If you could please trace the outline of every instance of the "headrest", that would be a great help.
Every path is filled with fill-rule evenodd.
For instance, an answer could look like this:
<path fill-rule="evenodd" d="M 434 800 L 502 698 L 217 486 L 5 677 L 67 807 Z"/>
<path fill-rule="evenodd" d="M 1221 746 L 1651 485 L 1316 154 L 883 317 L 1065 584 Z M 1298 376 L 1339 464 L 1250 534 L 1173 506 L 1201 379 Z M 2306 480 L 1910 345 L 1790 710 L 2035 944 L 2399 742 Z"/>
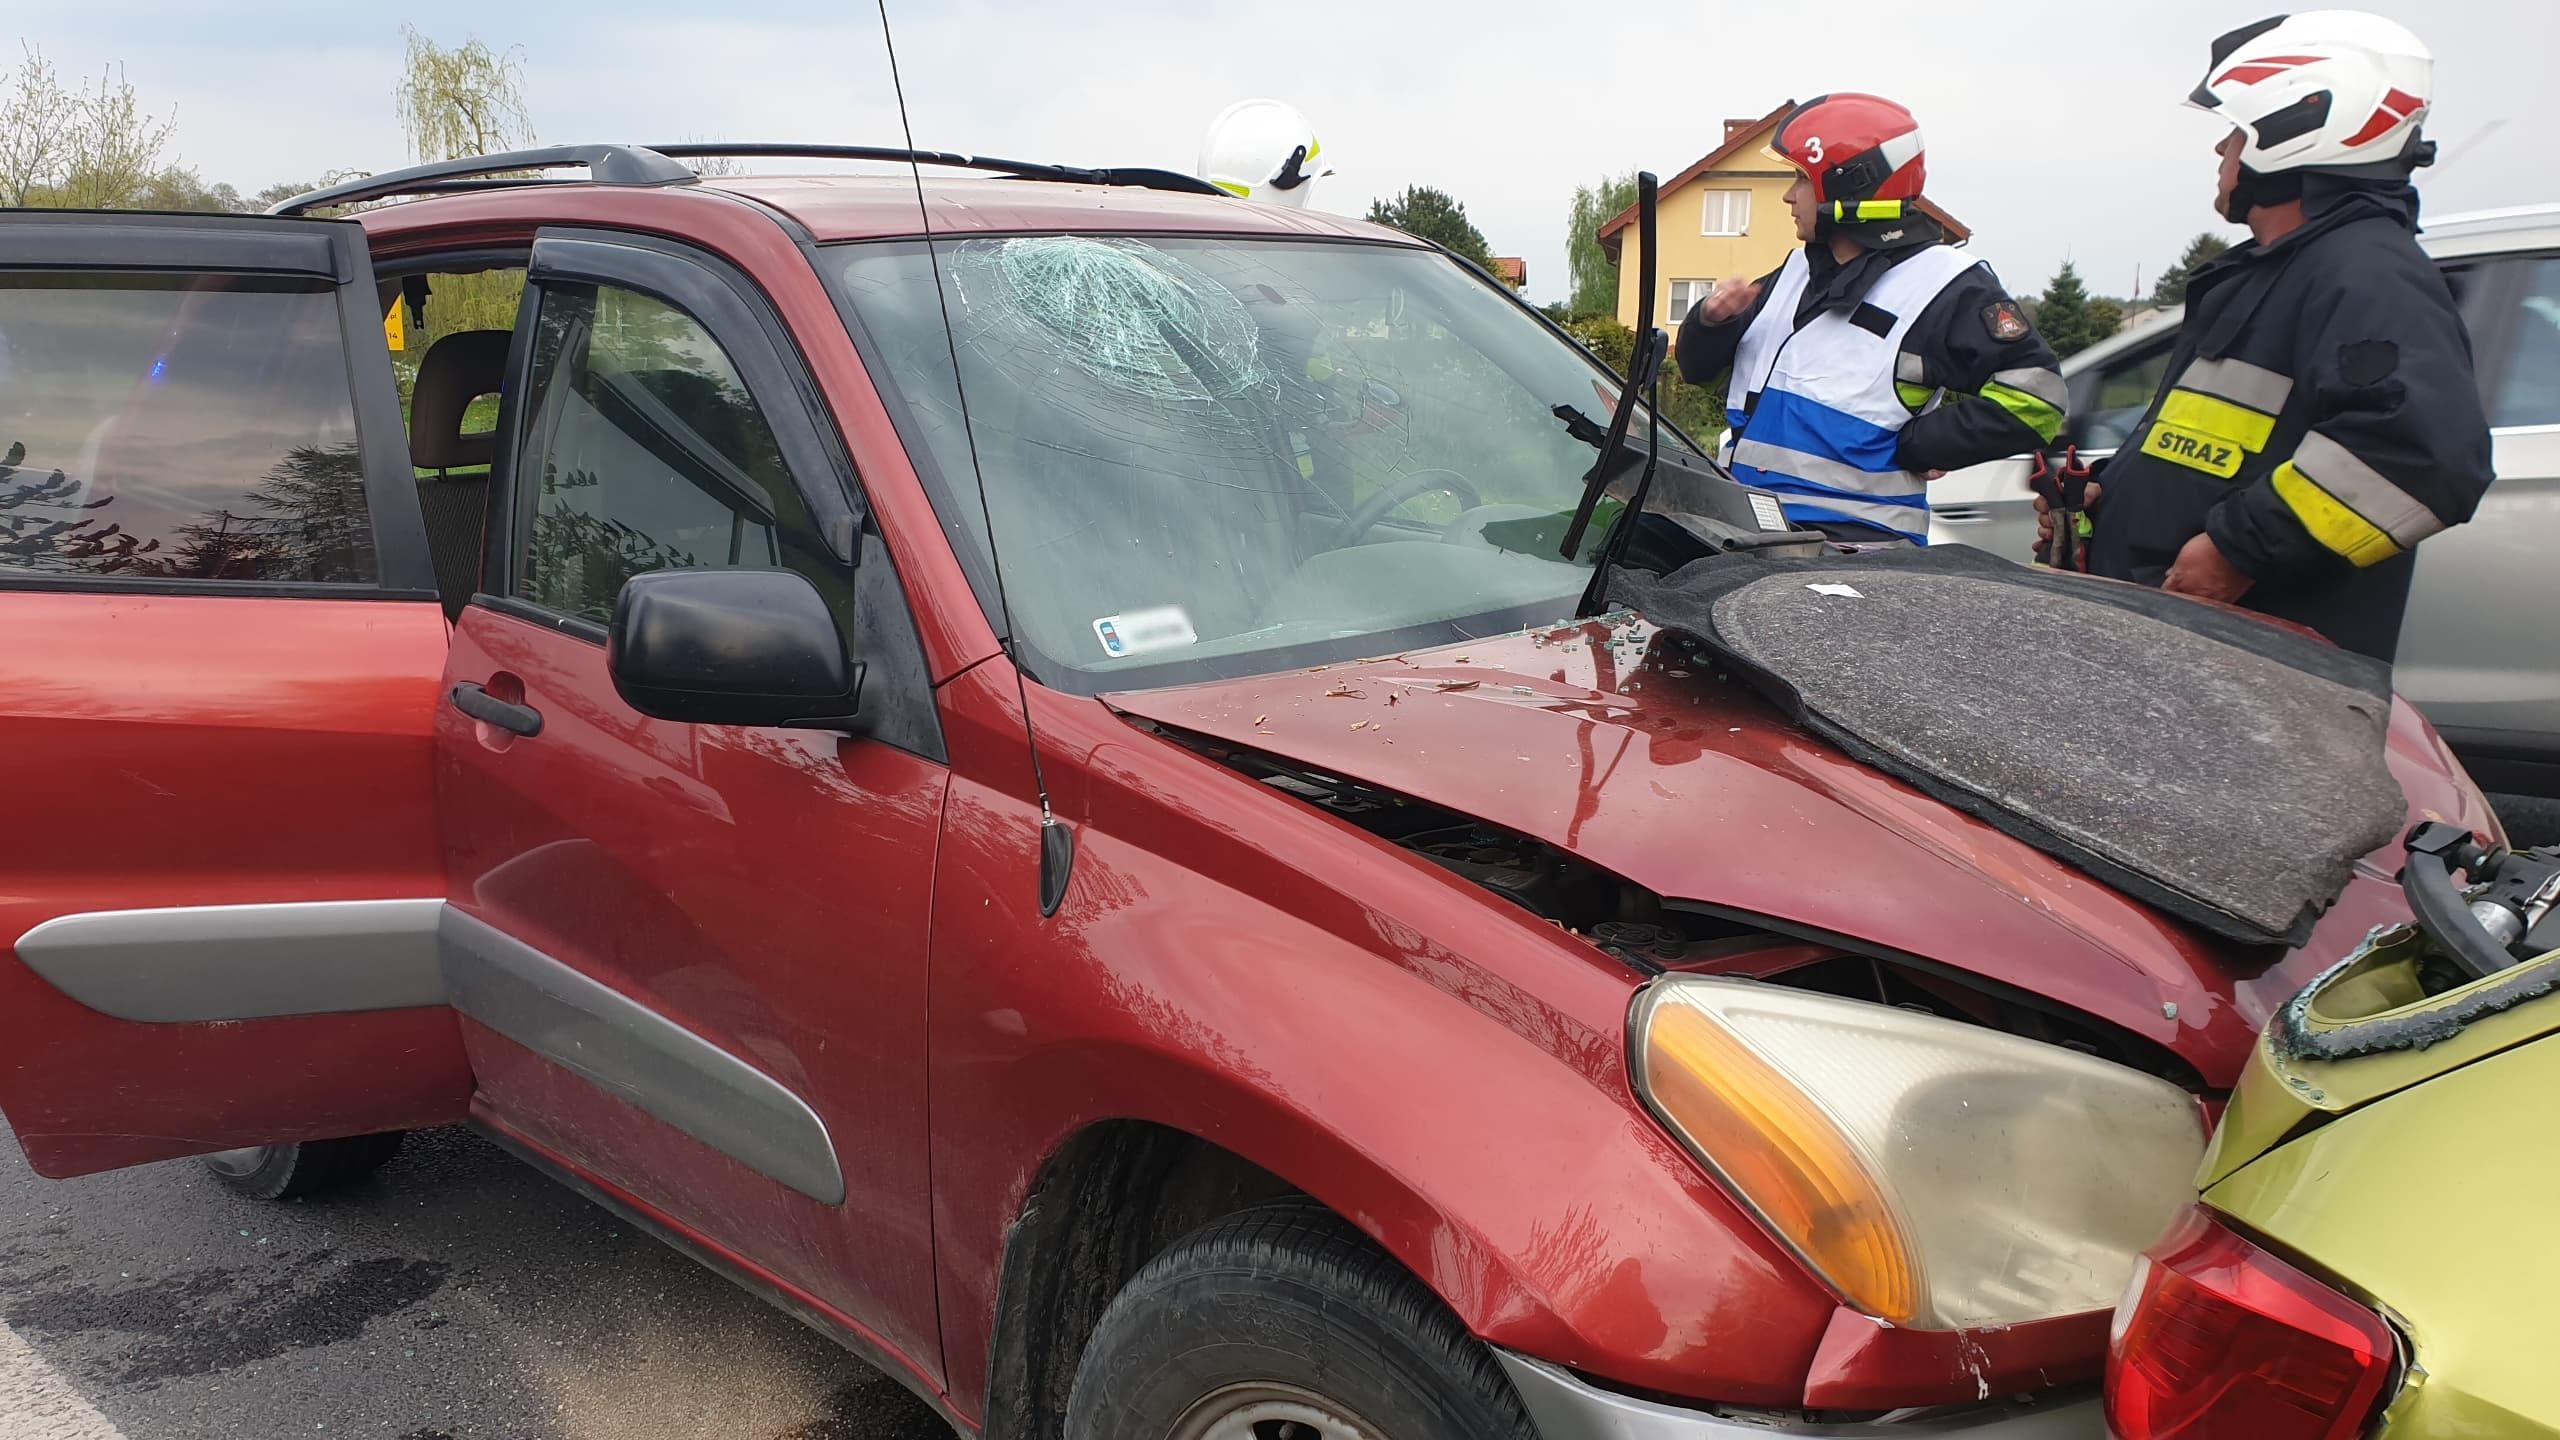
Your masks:
<path fill-rule="evenodd" d="M 504 330 L 459 331 L 437 339 L 423 355 L 414 381 L 410 422 L 410 448 L 414 467 L 439 470 L 488 466 L 494 461 L 495 432 L 465 434 L 461 428 L 467 408 L 479 397 L 500 391 L 512 334 Z"/>

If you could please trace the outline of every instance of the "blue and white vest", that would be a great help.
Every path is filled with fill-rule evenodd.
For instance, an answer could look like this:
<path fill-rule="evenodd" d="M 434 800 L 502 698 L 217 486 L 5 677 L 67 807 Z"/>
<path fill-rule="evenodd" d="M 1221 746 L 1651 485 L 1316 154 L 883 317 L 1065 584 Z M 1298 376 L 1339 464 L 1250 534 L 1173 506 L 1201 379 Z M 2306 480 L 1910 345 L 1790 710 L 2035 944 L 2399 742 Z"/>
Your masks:
<path fill-rule="evenodd" d="M 1901 260 L 1878 279 L 1854 311 L 1825 310 L 1798 329 L 1793 322 L 1811 272 L 1803 249 L 1790 254 L 1738 349 L 1726 406 L 1731 433 L 1730 467 L 1739 482 L 1775 492 L 1794 523 L 1853 522 L 1885 528 L 1925 545 L 1929 521 L 1924 478 L 1894 464 L 1898 432 L 1914 413 L 1896 392 L 1897 368 L 1904 341 L 1919 315 L 1956 279 L 1979 264 L 1950 245 L 1934 245 Z"/>

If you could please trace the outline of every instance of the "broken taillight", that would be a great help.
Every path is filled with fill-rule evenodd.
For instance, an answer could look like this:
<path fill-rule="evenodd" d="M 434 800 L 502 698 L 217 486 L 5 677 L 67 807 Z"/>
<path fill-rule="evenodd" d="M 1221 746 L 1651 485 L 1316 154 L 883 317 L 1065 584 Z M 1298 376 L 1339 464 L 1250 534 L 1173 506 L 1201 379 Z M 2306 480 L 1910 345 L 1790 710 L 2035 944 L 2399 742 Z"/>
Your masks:
<path fill-rule="evenodd" d="M 2398 1363 L 2392 1333 L 2376 1314 L 2224 1227 L 2200 1209 L 2190 1209 L 2141 1262 L 2115 1321 L 2106 1380 L 2106 1409 L 2112 1432 L 2123 1440 L 2351 1440 L 2364 1433 Z"/>

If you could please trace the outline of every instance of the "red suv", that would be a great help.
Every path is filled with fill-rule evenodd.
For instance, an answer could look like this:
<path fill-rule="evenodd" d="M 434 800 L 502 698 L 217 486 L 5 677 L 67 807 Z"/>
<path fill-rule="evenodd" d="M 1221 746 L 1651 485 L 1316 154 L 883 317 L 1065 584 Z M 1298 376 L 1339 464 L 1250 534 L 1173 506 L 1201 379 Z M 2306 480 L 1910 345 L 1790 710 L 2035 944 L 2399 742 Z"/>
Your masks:
<path fill-rule="evenodd" d="M 1573 510 L 1616 380 L 1504 289 L 1443 253 L 1378 227 L 1189 193 L 1172 177 L 990 165 L 997 176 L 697 180 L 664 151 L 581 146 L 377 179 L 306 203 L 419 196 L 344 219 L 6 213 L 0 242 L 0 1103 L 35 1169 L 59 1177 L 199 1153 L 256 1193 L 305 1192 L 379 1164 L 403 1129 L 463 1121 L 875 1359 L 969 1433 L 1034 1440 L 1436 1440 L 2090 1434 L 2108 1311 L 2137 1254 L 2184 1200 L 2203 1127 L 2272 1006 L 2402 902 L 2371 864 L 2300 953 L 2220 943 L 1825 745 L 1630 616 L 1567 622 L 1591 570 L 1518 541 Z M 2390 756 L 2414 812 L 2495 830 L 2424 722 L 2400 708 Z M 584 183 L 515 178 L 578 163 Z"/>

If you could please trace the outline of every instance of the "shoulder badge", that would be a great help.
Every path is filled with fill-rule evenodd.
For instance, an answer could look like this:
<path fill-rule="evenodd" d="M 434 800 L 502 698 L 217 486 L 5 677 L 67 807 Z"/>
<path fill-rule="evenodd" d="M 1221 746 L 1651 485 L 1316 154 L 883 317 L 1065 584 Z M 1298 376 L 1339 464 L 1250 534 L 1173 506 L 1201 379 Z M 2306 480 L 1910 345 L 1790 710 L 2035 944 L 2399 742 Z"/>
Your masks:
<path fill-rule="evenodd" d="M 2030 334 L 2031 325 L 2018 305 L 2012 300 L 2003 299 L 1985 307 L 1982 313 L 1987 328 L 1994 339 L 2003 343 L 2015 342 Z"/>

